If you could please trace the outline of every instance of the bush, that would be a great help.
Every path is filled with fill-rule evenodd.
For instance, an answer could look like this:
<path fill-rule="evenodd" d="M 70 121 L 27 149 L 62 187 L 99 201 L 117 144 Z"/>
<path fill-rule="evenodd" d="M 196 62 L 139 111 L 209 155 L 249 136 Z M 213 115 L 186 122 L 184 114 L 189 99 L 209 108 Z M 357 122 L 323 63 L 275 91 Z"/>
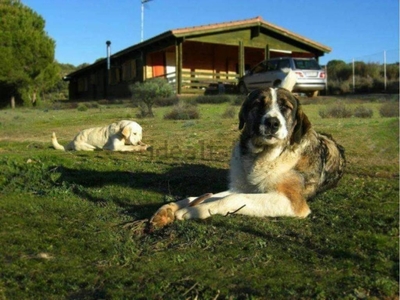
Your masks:
<path fill-rule="evenodd" d="M 227 95 L 201 95 L 196 98 L 196 102 L 200 104 L 215 104 L 226 103 L 230 101 L 230 97 Z"/>
<path fill-rule="evenodd" d="M 171 97 L 173 93 L 173 89 L 171 85 L 167 81 L 166 79 L 162 78 L 153 78 L 142 82 L 137 82 L 129 87 L 131 91 L 132 95 L 132 99 L 134 103 L 139 105 L 143 105 L 148 108 L 145 116 L 154 117 L 153 113 L 152 108 L 156 101 L 156 99 L 165 98 Z"/>
<path fill-rule="evenodd" d="M 389 80 L 387 83 L 387 92 L 395 93 L 399 93 L 399 89 L 400 83 L 399 85 L 399 81 L 398 79 L 396 80 Z"/>
<path fill-rule="evenodd" d="M 382 104 L 382 105 L 379 110 L 381 116 L 384 117 L 399 117 L 399 103 L 397 102 L 389 102 Z"/>
<path fill-rule="evenodd" d="M 372 109 L 364 107 L 365 106 L 359 105 L 361 106 L 356 107 L 354 111 L 354 116 L 360 118 L 371 118 L 373 116 L 373 112 Z"/>
<path fill-rule="evenodd" d="M 197 97 L 191 96 L 183 96 L 185 97 L 180 97 L 181 104 L 182 103 L 189 105 L 196 106 L 198 105 L 198 104 L 197 100 L 196 102 Z"/>
<path fill-rule="evenodd" d="M 385 91 L 384 90 L 385 88 L 384 83 L 384 79 L 382 78 L 374 78 L 373 81 L 373 85 L 374 91 L 379 92 Z"/>
<path fill-rule="evenodd" d="M 86 111 L 88 110 L 88 106 L 84 103 L 79 103 L 77 107 L 77 110 L 80 111 Z"/>
<path fill-rule="evenodd" d="M 352 87 L 349 80 L 344 81 L 336 80 L 329 80 L 328 83 L 328 88 L 329 94 L 334 95 L 346 94 L 352 92 Z"/>
<path fill-rule="evenodd" d="M 139 119 L 146 118 L 148 115 L 148 111 L 147 107 L 143 104 L 139 104 L 138 107 L 139 110 L 136 115 L 136 118 L 141 118 Z M 153 115 L 154 117 L 154 114 Z"/>
<path fill-rule="evenodd" d="M 179 99 L 176 95 L 165 98 L 156 98 L 154 104 L 157 106 L 161 107 L 172 106 L 178 104 L 179 100 Z"/>
<path fill-rule="evenodd" d="M 320 110 L 319 113 L 320 117 L 323 118 L 348 118 L 352 116 L 353 114 L 351 110 L 347 109 L 345 105 L 341 103 L 337 103 L 337 104 L 332 105 L 323 110 Z"/>
<path fill-rule="evenodd" d="M 175 120 L 184 120 L 199 119 L 200 115 L 196 106 L 191 105 L 179 103 L 175 105 L 171 111 L 164 115 L 164 119 Z"/>
<path fill-rule="evenodd" d="M 357 76 L 355 78 L 355 88 L 356 92 L 363 93 L 365 93 L 372 92 L 374 88 L 374 82 L 373 78 L 369 77 L 365 77 Z"/>

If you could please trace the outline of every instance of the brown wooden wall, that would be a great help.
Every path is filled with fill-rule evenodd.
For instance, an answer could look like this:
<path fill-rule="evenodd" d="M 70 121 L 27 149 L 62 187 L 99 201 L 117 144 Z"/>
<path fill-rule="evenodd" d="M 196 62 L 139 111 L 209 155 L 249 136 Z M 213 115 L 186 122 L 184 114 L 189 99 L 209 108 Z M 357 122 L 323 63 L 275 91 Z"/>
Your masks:
<path fill-rule="evenodd" d="M 130 98 L 129 85 L 137 81 L 141 81 L 158 76 L 166 76 L 174 83 L 186 81 L 178 89 L 196 84 L 202 88 L 201 80 L 205 84 L 212 81 L 219 82 L 224 79 L 232 83 L 238 73 L 249 69 L 267 57 L 265 49 L 270 49 L 268 57 L 287 56 L 314 57 L 318 56 L 317 52 L 309 46 L 288 40 L 286 37 L 264 29 L 255 27 L 244 29 L 200 34 L 183 39 L 177 38 L 166 40 L 162 43 L 155 43 L 139 50 L 129 51 L 120 55 L 111 57 L 111 70 L 107 72 L 105 63 L 99 63 L 90 68 L 86 69 L 71 79 L 69 87 L 70 99 L 84 99 L 88 100 Z M 178 74 L 177 68 L 182 58 L 182 71 L 179 78 L 172 79 L 173 75 L 165 75 L 173 73 Z M 239 55 L 244 59 L 244 70 L 239 68 Z M 283 52 L 274 52 L 273 48 L 292 52 L 291 54 Z M 242 44 L 244 48 L 244 55 L 240 50 Z M 177 48 L 182 49 L 181 53 L 176 53 Z M 183 74 L 186 78 L 182 79 Z"/>

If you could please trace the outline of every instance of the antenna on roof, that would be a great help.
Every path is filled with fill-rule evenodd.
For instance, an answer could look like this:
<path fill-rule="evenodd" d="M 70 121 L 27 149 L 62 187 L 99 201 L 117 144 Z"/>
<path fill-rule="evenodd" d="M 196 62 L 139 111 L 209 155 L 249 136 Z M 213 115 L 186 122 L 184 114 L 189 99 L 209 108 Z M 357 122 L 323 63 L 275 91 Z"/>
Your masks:
<path fill-rule="evenodd" d="M 144 4 L 149 2 L 153 0 L 141 0 L 141 42 L 143 41 L 144 37 Z"/>

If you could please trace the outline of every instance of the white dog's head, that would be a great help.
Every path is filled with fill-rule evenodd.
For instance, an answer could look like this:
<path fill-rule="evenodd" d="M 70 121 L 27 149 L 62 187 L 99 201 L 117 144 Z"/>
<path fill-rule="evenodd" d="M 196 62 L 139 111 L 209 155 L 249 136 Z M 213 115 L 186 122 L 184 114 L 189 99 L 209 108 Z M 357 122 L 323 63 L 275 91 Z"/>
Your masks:
<path fill-rule="evenodd" d="M 141 143 L 142 137 L 142 127 L 137 123 L 133 121 L 123 120 L 118 123 L 120 129 L 119 129 L 122 135 L 125 139 L 125 144 L 130 145 L 137 145 Z"/>

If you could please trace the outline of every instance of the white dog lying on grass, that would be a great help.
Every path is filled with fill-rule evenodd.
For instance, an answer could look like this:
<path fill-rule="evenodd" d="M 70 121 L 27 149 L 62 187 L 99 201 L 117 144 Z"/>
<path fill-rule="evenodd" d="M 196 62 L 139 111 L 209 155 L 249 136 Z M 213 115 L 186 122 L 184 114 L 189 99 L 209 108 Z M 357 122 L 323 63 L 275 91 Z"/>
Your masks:
<path fill-rule="evenodd" d="M 99 149 L 114 151 L 126 151 L 130 152 L 135 151 L 146 151 L 149 146 L 141 142 L 142 138 L 142 127 L 136 122 L 127 120 L 123 120 L 111 124 L 105 127 L 98 127 L 86 129 L 78 133 L 70 143 L 65 146 L 60 145 L 57 140 L 55 133 L 53 132 L 51 141 L 54 148 L 58 150 L 69 151 L 67 150 L 84 151 L 91 151 Z"/>

